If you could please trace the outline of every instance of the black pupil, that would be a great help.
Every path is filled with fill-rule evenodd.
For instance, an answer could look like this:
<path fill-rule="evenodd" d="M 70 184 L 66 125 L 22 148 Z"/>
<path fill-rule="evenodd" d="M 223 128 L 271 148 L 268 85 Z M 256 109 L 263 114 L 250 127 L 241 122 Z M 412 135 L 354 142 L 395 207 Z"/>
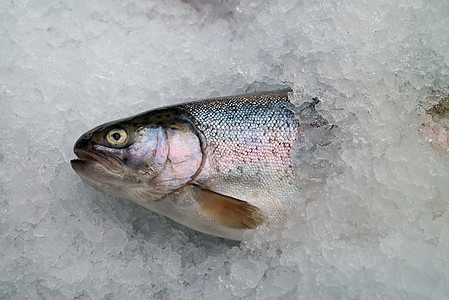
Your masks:
<path fill-rule="evenodd" d="M 118 141 L 120 138 L 122 136 L 118 133 L 114 133 L 112 136 L 114 140 Z"/>

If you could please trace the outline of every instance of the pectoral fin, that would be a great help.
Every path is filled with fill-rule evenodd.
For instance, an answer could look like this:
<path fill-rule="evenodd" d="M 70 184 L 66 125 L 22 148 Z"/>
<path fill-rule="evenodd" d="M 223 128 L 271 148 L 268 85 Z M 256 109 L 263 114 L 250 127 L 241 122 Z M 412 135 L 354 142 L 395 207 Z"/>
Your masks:
<path fill-rule="evenodd" d="M 193 186 L 193 189 L 202 212 L 216 220 L 218 222 L 228 227 L 236 228 L 253 229 L 260 225 L 265 219 L 259 208 L 250 204 L 247 202 L 228 196 L 223 195 L 198 186 Z"/>

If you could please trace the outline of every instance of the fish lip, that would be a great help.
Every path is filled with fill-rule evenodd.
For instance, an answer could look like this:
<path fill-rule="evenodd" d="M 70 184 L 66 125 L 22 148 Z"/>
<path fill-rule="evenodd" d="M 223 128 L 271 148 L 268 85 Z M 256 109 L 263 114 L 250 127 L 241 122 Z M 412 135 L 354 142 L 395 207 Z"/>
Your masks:
<path fill-rule="evenodd" d="M 104 155 L 100 153 L 92 152 L 92 145 L 87 147 L 79 148 L 74 147 L 74 152 L 77 158 L 70 161 L 72 168 L 76 166 L 99 165 L 108 171 L 114 173 L 120 174 L 124 172 L 124 168 L 122 164 L 118 159 Z"/>
<path fill-rule="evenodd" d="M 79 159 L 72 159 L 70 162 L 72 168 L 84 181 L 100 190 L 105 191 L 103 188 L 106 187 L 112 187 L 116 188 L 121 189 L 126 186 L 126 182 L 123 182 L 123 177 L 113 172 L 109 171 L 105 164 L 93 160 Z"/>
<path fill-rule="evenodd" d="M 82 161 L 101 162 L 98 155 L 94 154 L 88 151 L 81 148 L 76 148 L 75 147 L 74 152 L 77 157 L 76 159 L 70 160 L 73 161 Z"/>
<path fill-rule="evenodd" d="M 74 148 L 74 152 L 77 157 L 77 158 L 70 160 L 71 165 L 74 170 L 79 174 L 89 166 L 99 165 L 103 167 L 104 168 L 106 164 L 105 163 L 106 160 L 100 160 L 100 159 L 97 154 L 96 156 L 95 154 L 91 153 L 87 150 L 80 148 Z"/>

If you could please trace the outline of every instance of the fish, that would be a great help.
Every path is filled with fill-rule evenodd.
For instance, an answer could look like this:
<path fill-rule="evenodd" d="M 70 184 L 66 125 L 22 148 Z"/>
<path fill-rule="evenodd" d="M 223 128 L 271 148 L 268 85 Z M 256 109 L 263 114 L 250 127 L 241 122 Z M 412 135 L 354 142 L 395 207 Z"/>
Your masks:
<path fill-rule="evenodd" d="M 292 148 L 300 135 L 300 123 L 295 115 L 294 106 L 289 100 L 293 90 L 289 89 L 260 92 L 190 102 L 148 111 L 134 116 L 102 124 L 83 134 L 74 144 L 74 152 L 77 158 L 70 161 L 72 168 L 86 183 L 103 192 L 126 199 L 193 229 L 208 234 L 232 240 L 242 240 L 245 232 L 254 230 L 263 224 L 267 229 L 283 227 L 287 213 L 295 206 L 294 196 L 297 191 L 292 160 Z"/>

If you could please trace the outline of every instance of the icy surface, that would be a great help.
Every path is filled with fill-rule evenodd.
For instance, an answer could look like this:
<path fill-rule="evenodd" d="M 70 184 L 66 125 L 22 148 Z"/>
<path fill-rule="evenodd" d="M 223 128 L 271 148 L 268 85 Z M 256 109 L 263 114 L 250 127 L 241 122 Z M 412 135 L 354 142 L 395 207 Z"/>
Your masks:
<path fill-rule="evenodd" d="M 243 297 L 250 299 L 447 299 L 449 295 L 449 155 L 440 156 L 418 134 L 419 125 L 424 122 L 422 101 L 434 90 L 446 92 L 449 85 L 449 3 L 443 0 L 355 1 L 305 1 L 278 0 L 263 4 L 258 1 L 235 1 L 177 0 L 93 1 L 0 1 L 0 105 L 0 298 L 96 299 L 221 299 Z M 125 201 L 105 195 L 84 184 L 70 168 L 73 142 L 85 131 L 100 123 L 164 105 L 200 98 L 241 93 L 258 86 L 287 84 L 294 89 L 296 105 L 317 97 L 321 100 L 316 109 L 336 127 L 330 144 L 323 143 L 311 154 L 297 152 L 298 182 L 302 189 L 296 210 L 290 217 L 287 228 L 277 236 L 269 236 L 261 229 L 238 243 L 200 234 Z M 317 139 L 309 136 L 305 143 L 314 143 Z"/>

